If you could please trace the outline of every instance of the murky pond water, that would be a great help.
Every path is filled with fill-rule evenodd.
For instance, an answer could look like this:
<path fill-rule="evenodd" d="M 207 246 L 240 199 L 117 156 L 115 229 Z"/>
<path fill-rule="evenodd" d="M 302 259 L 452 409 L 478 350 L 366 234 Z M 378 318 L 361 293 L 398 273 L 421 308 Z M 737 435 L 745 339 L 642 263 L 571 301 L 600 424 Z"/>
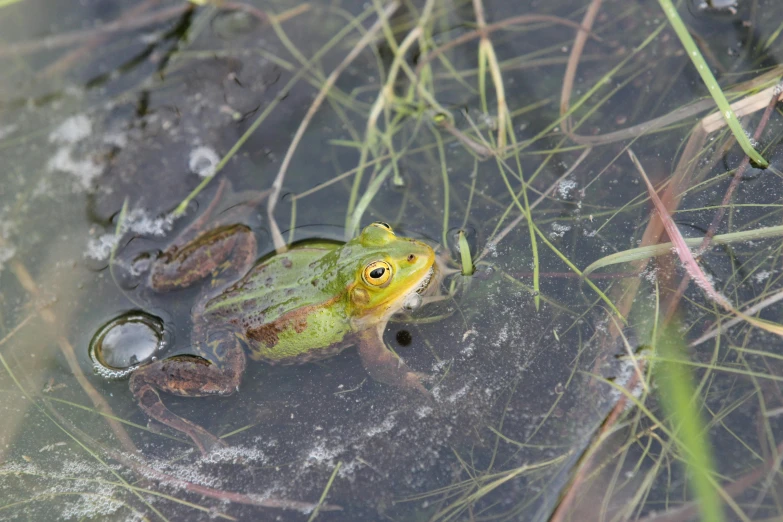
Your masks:
<path fill-rule="evenodd" d="M 661 374 L 680 356 L 692 389 L 714 484 L 722 485 L 727 519 L 766 520 L 779 515 L 777 468 L 783 399 L 780 387 L 781 140 L 783 119 L 770 100 L 781 77 L 783 7 L 773 0 L 683 2 L 679 12 L 769 169 L 750 164 L 715 109 L 708 91 L 657 2 L 355 1 L 186 3 L 165 0 L 56 2 L 0 1 L 0 415 L 0 520 L 74 520 L 584 520 L 689 519 L 698 515 L 688 467 L 696 461 Z M 435 247 L 440 260 L 439 296 L 390 319 L 382 341 L 424 378 L 427 395 L 373 381 L 353 347 L 318 362 L 286 366 L 249 362 L 239 392 L 225 397 L 160 397 L 173 412 L 220 437 L 227 445 L 203 456 L 186 435 L 147 418 L 130 391 L 126 369 L 193 351 L 199 298 L 220 276 L 169 293 L 149 290 L 149 271 L 177 237 L 208 212 L 206 227 L 241 225 L 252 231 L 259 260 L 269 260 L 282 244 L 338 245 L 374 221 Z M 694 263 L 669 242 L 659 216 L 670 217 L 699 257 Z M 658 331 L 677 327 L 677 358 L 658 345 Z M 662 200 L 658 210 L 627 149 L 632 149 Z M 715 236 L 704 252 L 697 249 L 703 236 Z"/>

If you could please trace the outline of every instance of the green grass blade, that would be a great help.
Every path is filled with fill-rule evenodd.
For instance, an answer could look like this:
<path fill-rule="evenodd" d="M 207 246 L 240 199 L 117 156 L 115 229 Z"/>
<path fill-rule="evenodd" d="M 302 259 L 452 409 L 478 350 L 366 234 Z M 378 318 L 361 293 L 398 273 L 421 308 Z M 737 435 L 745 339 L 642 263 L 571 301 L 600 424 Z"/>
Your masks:
<path fill-rule="evenodd" d="M 462 275 L 469 276 L 474 273 L 474 268 L 471 256 L 470 247 L 464 232 L 461 229 L 458 234 L 458 242 L 462 268 Z"/>
<path fill-rule="evenodd" d="M 700 399 L 694 400 L 695 388 L 692 375 L 688 369 L 687 348 L 674 320 L 669 326 L 661 329 L 656 341 L 655 350 L 666 360 L 658 360 L 654 366 L 654 373 L 664 408 L 672 422 L 674 432 L 678 433 L 677 441 L 687 462 L 689 479 L 701 514 L 701 521 L 721 522 L 725 519 L 721 498 L 713 479 L 715 472 L 710 441 L 700 409 Z"/>
<path fill-rule="evenodd" d="M 598 269 L 617 264 L 652 258 L 661 255 L 672 253 L 672 242 L 667 242 L 654 245 L 626 250 L 609 255 L 594 262 L 584 269 L 583 274 L 585 276 Z M 724 245 L 739 242 L 780 237 L 783 236 L 783 226 L 774 226 L 713 236 L 712 243 L 716 245 Z M 695 247 L 702 244 L 704 238 L 686 238 L 685 242 L 690 247 Z"/>
<path fill-rule="evenodd" d="M 544 243 L 556 255 L 575 273 L 581 277 L 584 277 L 583 273 L 559 250 L 552 244 L 538 227 L 533 225 L 535 232 Z M 627 320 L 617 308 L 610 298 L 593 283 L 590 279 L 585 277 L 584 279 L 586 284 L 604 301 L 614 314 L 621 320 L 624 325 L 627 324 Z"/>
<path fill-rule="evenodd" d="M 352 214 L 349 227 L 346 231 L 346 238 L 352 238 L 358 230 L 359 224 L 364 213 L 371 202 L 380 189 L 383 183 L 391 172 L 393 166 L 391 163 L 386 165 L 371 183 L 367 187 L 366 191 L 357 204 Z"/>
<path fill-rule="evenodd" d="M 308 522 L 312 522 L 316 519 L 330 489 L 342 465 L 342 461 L 338 461 L 338 462 L 329 479 L 326 486 L 323 491 L 318 503 L 308 519 Z"/>
<path fill-rule="evenodd" d="M 769 164 L 754 148 L 736 116 L 711 71 L 686 27 L 671 0 L 658 0 L 661 7 L 700 75 L 717 105 L 725 121 L 739 144 L 752 161 L 765 169 Z"/>

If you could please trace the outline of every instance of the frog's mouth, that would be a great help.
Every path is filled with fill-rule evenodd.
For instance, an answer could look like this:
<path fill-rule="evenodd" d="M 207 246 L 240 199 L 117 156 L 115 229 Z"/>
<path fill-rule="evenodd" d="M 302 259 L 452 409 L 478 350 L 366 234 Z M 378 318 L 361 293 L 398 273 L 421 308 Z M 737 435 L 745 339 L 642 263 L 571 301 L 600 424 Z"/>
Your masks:
<path fill-rule="evenodd" d="M 398 310 L 401 309 L 408 311 L 412 311 L 420 307 L 423 302 L 422 295 L 425 294 L 433 278 L 434 272 L 434 265 L 424 274 L 421 279 L 404 297 Z"/>
<path fill-rule="evenodd" d="M 424 275 L 422 279 L 415 288 L 412 293 L 416 294 L 421 295 L 427 290 L 432 279 L 435 271 L 435 266 L 433 265 Z"/>

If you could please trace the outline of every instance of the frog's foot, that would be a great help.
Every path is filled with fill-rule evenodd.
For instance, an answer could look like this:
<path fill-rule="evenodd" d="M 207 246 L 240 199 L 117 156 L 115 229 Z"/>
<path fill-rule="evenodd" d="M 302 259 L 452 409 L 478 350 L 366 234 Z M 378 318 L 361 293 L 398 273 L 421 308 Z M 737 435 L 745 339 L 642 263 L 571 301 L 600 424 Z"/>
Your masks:
<path fill-rule="evenodd" d="M 147 427 L 150 432 L 162 435 L 166 435 L 165 426 L 169 426 L 185 433 L 189 436 L 202 455 L 206 455 L 217 449 L 228 447 L 226 442 L 210 433 L 202 427 L 185 419 L 183 419 L 173 414 L 164 407 L 156 413 L 162 417 L 164 416 L 168 418 L 167 422 L 153 420 L 151 417 L 147 423 Z M 142 392 L 142 400 L 144 393 L 150 393 L 149 389 Z M 155 390 L 151 388 L 151 393 L 158 395 Z M 152 417 L 152 413 L 147 413 Z"/>
<path fill-rule="evenodd" d="M 436 381 L 436 376 L 421 372 L 408 371 L 405 377 L 406 379 L 406 383 L 405 388 L 415 391 L 424 396 L 427 400 L 432 401 L 433 399 L 432 393 L 423 384 L 430 384 Z"/>
<path fill-rule="evenodd" d="M 203 455 L 216 448 L 226 444 L 200 426 L 171 412 L 162 402 L 158 390 L 184 397 L 195 397 L 211 395 L 230 395 L 238 389 L 246 363 L 245 355 L 239 343 L 235 342 L 225 352 L 223 358 L 217 362 L 212 362 L 200 357 L 187 355 L 173 357 L 148 364 L 139 368 L 131 375 L 130 388 L 141 409 L 150 417 L 189 436 Z"/>
<path fill-rule="evenodd" d="M 382 327 L 375 329 L 370 329 L 359 334 L 359 352 L 363 365 L 373 379 L 386 384 L 401 388 L 418 392 L 429 397 L 430 393 L 421 382 L 430 379 L 426 374 L 412 371 L 401 359 L 387 348 L 381 339 Z"/>

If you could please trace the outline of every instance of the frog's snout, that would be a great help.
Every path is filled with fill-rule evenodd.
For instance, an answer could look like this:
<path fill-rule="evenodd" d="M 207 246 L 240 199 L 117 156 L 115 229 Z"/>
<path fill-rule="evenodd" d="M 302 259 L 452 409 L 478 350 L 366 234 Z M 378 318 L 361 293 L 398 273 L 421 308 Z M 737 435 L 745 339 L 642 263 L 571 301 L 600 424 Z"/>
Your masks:
<path fill-rule="evenodd" d="M 406 258 L 407 263 L 413 268 L 420 267 L 426 269 L 428 269 L 432 267 L 435 261 L 435 254 L 433 249 L 425 243 L 414 239 L 409 239 L 411 248 Z"/>

